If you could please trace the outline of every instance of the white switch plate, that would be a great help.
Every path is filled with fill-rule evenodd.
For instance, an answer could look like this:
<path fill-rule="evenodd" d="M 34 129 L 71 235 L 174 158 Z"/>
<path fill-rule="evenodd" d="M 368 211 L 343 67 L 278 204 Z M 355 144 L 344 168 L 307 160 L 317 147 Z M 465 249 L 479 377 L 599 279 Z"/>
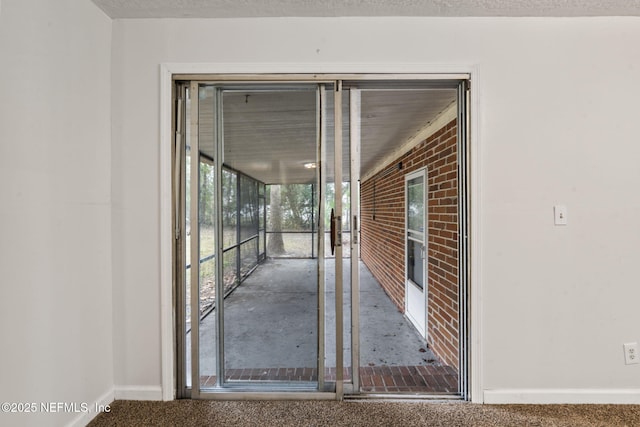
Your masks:
<path fill-rule="evenodd" d="M 628 343 L 623 344 L 625 358 L 625 362 L 627 365 L 634 364 L 640 364 L 640 355 L 638 352 L 638 342 Z"/>
<path fill-rule="evenodd" d="M 554 207 L 554 224 L 557 225 L 567 225 L 568 223 L 568 214 L 567 207 L 563 205 L 557 205 L 555 206 Z"/>

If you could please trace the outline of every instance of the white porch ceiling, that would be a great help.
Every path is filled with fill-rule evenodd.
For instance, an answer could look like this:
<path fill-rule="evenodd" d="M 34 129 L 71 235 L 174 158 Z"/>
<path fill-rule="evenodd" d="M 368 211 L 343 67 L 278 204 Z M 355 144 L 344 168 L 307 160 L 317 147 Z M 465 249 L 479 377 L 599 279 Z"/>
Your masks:
<path fill-rule="evenodd" d="M 315 170 L 303 167 L 308 163 L 315 163 L 317 154 L 316 144 L 318 133 L 315 90 L 275 91 L 247 91 L 227 92 L 223 98 L 223 121 L 224 161 L 226 165 L 268 184 L 285 183 L 309 183 L 314 181 Z M 365 90 L 361 91 L 361 176 L 389 162 L 389 156 L 401 146 L 411 140 L 455 102 L 456 89 L 405 89 Z M 213 119 L 213 91 L 206 90 L 200 94 L 199 136 L 200 151 L 209 157 L 214 158 Z M 327 179 L 333 180 L 333 139 L 334 131 L 332 90 L 327 91 L 326 123 Z M 349 99 L 346 90 L 343 102 L 343 141 L 349 141 Z M 343 146 L 343 178 L 349 179 L 349 146 L 346 142 Z"/>
<path fill-rule="evenodd" d="M 488 16 L 535 17 L 614 16 L 640 16 L 640 0 L 448 0 L 280 0 L 91 0 L 109 16 L 115 19 L 130 18 L 227 18 L 258 17 L 324 17 L 347 16 L 423 16 L 446 17 L 484 17 Z"/>

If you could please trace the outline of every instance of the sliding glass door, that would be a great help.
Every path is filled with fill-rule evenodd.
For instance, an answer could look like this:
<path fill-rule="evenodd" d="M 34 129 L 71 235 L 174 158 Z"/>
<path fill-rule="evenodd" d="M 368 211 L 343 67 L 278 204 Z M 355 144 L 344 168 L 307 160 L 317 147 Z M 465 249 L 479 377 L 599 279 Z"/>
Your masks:
<path fill-rule="evenodd" d="M 344 395 L 373 394 L 466 395 L 468 324 L 466 313 L 467 282 L 466 167 L 466 86 L 457 80 L 412 80 L 394 76 L 381 80 L 308 77 L 289 80 L 280 75 L 268 80 L 245 76 L 237 81 L 226 75 L 219 80 L 177 81 L 175 87 L 175 267 L 179 397 L 201 398 L 340 398 Z"/>
<path fill-rule="evenodd" d="M 183 222 L 176 228 L 185 230 L 177 248 L 182 255 L 181 293 L 184 303 L 180 307 L 184 321 L 184 333 L 181 342 L 186 362 L 184 371 L 185 385 L 192 397 L 227 395 L 231 393 L 302 393 L 335 392 L 335 379 L 325 373 L 327 348 L 337 349 L 335 328 L 327 335 L 325 260 L 325 187 L 341 166 L 331 165 L 335 150 L 326 148 L 328 123 L 327 116 L 335 106 L 327 106 L 327 98 L 333 98 L 332 84 L 225 83 L 221 84 L 192 82 L 177 86 L 182 102 L 178 107 L 182 123 L 178 125 L 176 143 L 176 179 L 180 201 L 177 215 Z M 335 272 L 335 266 L 330 276 L 332 291 L 336 288 Z"/>

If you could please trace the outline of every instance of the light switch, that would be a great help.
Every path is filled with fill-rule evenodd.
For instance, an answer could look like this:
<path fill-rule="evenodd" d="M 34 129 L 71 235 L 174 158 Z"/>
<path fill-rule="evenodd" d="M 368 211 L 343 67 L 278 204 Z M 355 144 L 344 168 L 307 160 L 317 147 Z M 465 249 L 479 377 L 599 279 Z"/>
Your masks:
<path fill-rule="evenodd" d="M 568 221 L 568 218 L 567 207 L 563 205 L 557 205 L 555 206 L 554 207 L 554 224 L 557 225 L 567 225 Z"/>

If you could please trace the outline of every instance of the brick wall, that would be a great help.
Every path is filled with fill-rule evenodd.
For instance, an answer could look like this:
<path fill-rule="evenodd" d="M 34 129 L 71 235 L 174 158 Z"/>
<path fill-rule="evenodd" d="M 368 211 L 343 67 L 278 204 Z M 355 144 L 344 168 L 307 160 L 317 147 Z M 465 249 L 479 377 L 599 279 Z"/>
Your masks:
<path fill-rule="evenodd" d="M 457 245 L 458 233 L 456 120 L 453 120 L 403 156 L 391 162 L 380 172 L 361 184 L 361 258 L 398 308 L 404 313 L 405 279 L 405 188 L 405 175 L 426 166 L 428 175 L 428 341 L 430 347 L 443 363 L 458 369 L 458 254 Z"/>

